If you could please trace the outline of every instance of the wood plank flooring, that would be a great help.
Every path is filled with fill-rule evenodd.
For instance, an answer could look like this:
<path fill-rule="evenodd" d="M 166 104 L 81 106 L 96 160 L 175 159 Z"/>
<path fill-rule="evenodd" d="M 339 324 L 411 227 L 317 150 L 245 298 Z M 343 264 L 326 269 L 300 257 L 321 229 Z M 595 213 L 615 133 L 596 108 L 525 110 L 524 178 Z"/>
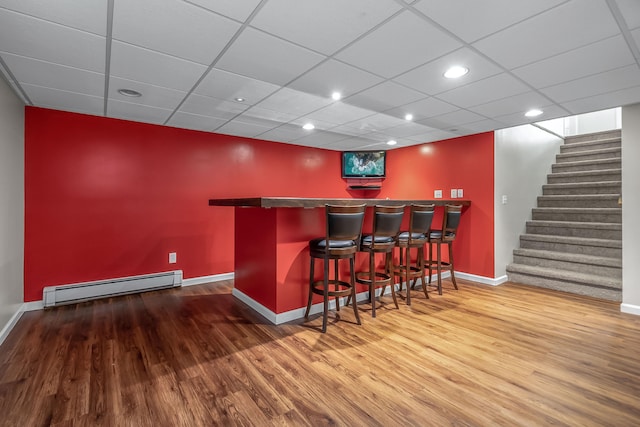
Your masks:
<path fill-rule="evenodd" d="M 121 297 L 24 314 L 0 349 L 0 426 L 306 426 L 329 425 L 362 426 L 636 426 L 640 424 L 640 317 L 619 313 L 619 304 L 508 283 L 494 288 L 459 280 L 460 291 L 455 291 L 447 280 L 442 297 L 432 292 L 429 301 L 417 290 L 409 307 L 402 303 L 398 311 L 386 295 L 373 320 L 368 305 L 361 304 L 363 325 L 354 325 L 353 310 L 342 310 L 340 322 L 332 312 L 326 334 L 320 334 L 321 316 L 274 327 L 231 295 L 232 281 Z"/>

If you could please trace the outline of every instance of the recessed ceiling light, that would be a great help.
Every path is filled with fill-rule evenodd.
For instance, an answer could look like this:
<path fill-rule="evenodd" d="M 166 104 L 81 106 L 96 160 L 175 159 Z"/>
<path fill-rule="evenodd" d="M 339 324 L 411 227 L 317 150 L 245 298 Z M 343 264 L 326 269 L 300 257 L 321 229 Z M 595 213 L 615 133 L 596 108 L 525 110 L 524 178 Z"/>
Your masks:
<path fill-rule="evenodd" d="M 535 117 L 539 116 L 543 114 L 543 111 L 539 109 L 532 109 L 528 111 L 525 114 L 526 117 Z"/>
<path fill-rule="evenodd" d="M 119 89 L 118 92 L 119 93 L 122 95 L 129 97 L 140 97 L 142 94 L 136 90 L 123 88 L 124 89 Z"/>
<path fill-rule="evenodd" d="M 465 67 L 461 66 L 452 66 L 444 73 L 444 77 L 451 79 L 458 78 L 468 73 L 469 69 Z"/>
<path fill-rule="evenodd" d="M 332 93 L 332 99 L 338 101 L 336 100 L 340 100 L 342 96 L 341 93 L 336 91 Z"/>
<path fill-rule="evenodd" d="M 235 99 L 235 101 L 240 102 L 244 102 L 245 100 L 245 99 L 241 97 L 237 97 L 233 99 Z"/>
<path fill-rule="evenodd" d="M 406 114 L 404 118 L 405 118 L 405 120 L 409 121 L 413 120 L 413 115 L 411 114 Z"/>
<path fill-rule="evenodd" d="M 307 123 L 303 125 L 303 129 L 308 130 L 312 130 L 316 127 L 311 123 Z"/>
<path fill-rule="evenodd" d="M 397 141 L 393 140 L 389 140 L 387 143 L 387 145 L 396 145 L 397 143 Z"/>

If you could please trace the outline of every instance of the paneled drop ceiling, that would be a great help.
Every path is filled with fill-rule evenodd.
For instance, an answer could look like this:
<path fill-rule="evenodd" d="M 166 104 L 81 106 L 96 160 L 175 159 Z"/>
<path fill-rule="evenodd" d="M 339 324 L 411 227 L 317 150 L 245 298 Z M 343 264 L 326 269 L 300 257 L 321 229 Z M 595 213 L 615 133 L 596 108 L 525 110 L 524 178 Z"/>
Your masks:
<path fill-rule="evenodd" d="M 336 150 L 387 148 L 386 141 L 394 139 L 400 147 L 640 102 L 640 0 L 415 0 L 0 0 L 0 69 L 6 80 L 27 105 Z M 470 71 L 459 79 L 445 79 L 443 73 L 452 65 L 462 65 Z M 117 90 L 130 88 L 143 94 L 139 97 L 126 97 Z M 523 114 L 534 107 L 544 112 L 534 119 Z M 303 130 L 304 123 L 313 123 L 315 130 Z M 335 90 L 343 95 L 337 102 L 331 96 Z"/>

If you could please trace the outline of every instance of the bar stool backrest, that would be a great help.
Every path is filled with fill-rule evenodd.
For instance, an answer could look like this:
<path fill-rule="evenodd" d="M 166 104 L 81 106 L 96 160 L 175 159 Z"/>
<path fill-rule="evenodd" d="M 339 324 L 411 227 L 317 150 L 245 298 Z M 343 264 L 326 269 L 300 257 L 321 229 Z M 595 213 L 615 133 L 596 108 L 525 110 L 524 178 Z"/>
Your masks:
<path fill-rule="evenodd" d="M 428 205 L 411 205 L 409 231 L 409 241 L 420 236 L 420 238 L 424 238 L 430 231 L 435 209 L 435 205 L 432 204 Z"/>
<path fill-rule="evenodd" d="M 383 206 L 377 205 L 374 210 L 374 217 L 373 234 L 376 238 L 381 237 L 389 237 L 396 238 L 400 230 L 404 214 L 405 205 L 397 206 Z"/>
<path fill-rule="evenodd" d="M 462 207 L 461 205 L 445 205 L 445 211 L 443 216 L 442 239 L 445 242 L 454 240 L 460 223 Z"/>
<path fill-rule="evenodd" d="M 349 206 L 333 205 L 326 205 L 326 240 L 353 241 L 355 245 L 360 240 L 366 205 L 360 205 Z"/>

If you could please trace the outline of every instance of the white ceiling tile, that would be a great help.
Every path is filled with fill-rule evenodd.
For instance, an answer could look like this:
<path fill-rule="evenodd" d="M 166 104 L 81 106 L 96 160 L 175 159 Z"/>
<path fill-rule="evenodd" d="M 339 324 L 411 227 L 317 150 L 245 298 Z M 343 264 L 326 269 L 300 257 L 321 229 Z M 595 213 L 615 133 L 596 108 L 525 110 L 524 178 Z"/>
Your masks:
<path fill-rule="evenodd" d="M 209 72 L 195 89 L 193 93 L 232 101 L 239 97 L 244 99 L 244 103 L 248 105 L 254 105 L 280 88 L 280 86 L 225 71 L 214 68 Z"/>
<path fill-rule="evenodd" d="M 95 96 L 103 96 L 105 88 L 104 76 L 103 74 L 60 65 L 7 53 L 2 56 L 4 61 L 14 75 L 19 77 L 19 82 L 29 84 L 67 91 Z"/>
<path fill-rule="evenodd" d="M 541 88 L 628 65 L 636 62 L 623 37 L 619 35 L 564 53 L 548 58 L 514 70 L 513 73 L 537 88 Z"/>
<path fill-rule="evenodd" d="M 496 116 L 495 120 L 504 124 L 503 127 L 512 126 L 516 126 L 529 123 L 533 123 L 547 120 L 555 118 L 562 117 L 567 115 L 567 110 L 558 105 L 550 105 L 543 108 L 543 114 L 534 118 L 531 118 L 524 116 L 524 112 L 520 112 L 497 117 Z"/>
<path fill-rule="evenodd" d="M 404 118 L 406 114 L 413 114 L 413 121 L 440 115 L 457 110 L 457 107 L 433 97 L 430 97 L 392 109 L 385 111 L 385 114 L 391 115 L 400 118 Z"/>
<path fill-rule="evenodd" d="M 180 107 L 180 111 L 188 113 L 219 118 L 222 119 L 228 120 L 232 119 L 247 109 L 249 106 L 243 103 L 222 100 L 215 98 L 198 95 L 192 93 Z"/>
<path fill-rule="evenodd" d="M 631 34 L 637 46 L 640 46 L 640 28 L 631 32 Z"/>
<path fill-rule="evenodd" d="M 246 110 L 239 118 L 241 120 L 248 118 L 263 120 L 273 123 L 286 123 L 291 121 L 297 118 L 297 115 L 290 114 L 280 111 L 276 111 L 258 107 L 254 106 Z"/>
<path fill-rule="evenodd" d="M 28 84 L 22 84 L 21 86 L 34 105 L 60 110 L 95 115 L 103 115 L 104 109 L 104 102 L 102 97 L 98 97 L 66 91 L 37 86 Z"/>
<path fill-rule="evenodd" d="M 111 75 L 131 80 L 145 82 L 157 86 L 184 91 L 190 91 L 202 74 L 206 71 L 207 67 L 196 63 L 184 60 L 157 52 L 113 40 L 111 54 L 111 66 L 110 71 Z"/>
<path fill-rule="evenodd" d="M 633 29 L 640 28 L 640 2 L 637 0 L 616 0 L 619 9 L 622 14 L 628 28 Z"/>
<path fill-rule="evenodd" d="M 326 58 L 311 51 L 257 30 L 247 27 L 217 63 L 215 67 L 275 84 L 284 85 Z"/>
<path fill-rule="evenodd" d="M 106 36 L 106 28 L 107 0 L 85 0 L 81 1 L 73 0 L 56 0 L 52 2 L 51 0 L 2 0 L 0 7 L 5 8 L 78 29 L 84 31 L 91 32 L 99 35 Z"/>
<path fill-rule="evenodd" d="M 336 126 L 331 129 L 333 132 L 340 133 L 351 136 L 359 136 L 364 135 L 370 133 L 373 129 L 369 129 L 364 126 L 360 127 L 359 126 L 358 122 L 353 122 L 348 125 L 344 125 Z"/>
<path fill-rule="evenodd" d="M 470 133 L 477 133 L 490 131 L 503 128 L 505 125 L 501 122 L 491 119 L 486 119 L 477 122 L 464 124 L 461 129 L 469 132 Z"/>
<path fill-rule="evenodd" d="M 111 99 L 109 99 L 107 106 L 107 116 L 109 117 L 135 121 L 146 123 L 163 124 L 168 118 L 172 112 L 172 110 L 163 109 L 137 104 Z"/>
<path fill-rule="evenodd" d="M 495 100 L 515 95 L 529 91 L 528 87 L 510 75 L 505 73 L 494 76 L 439 94 L 438 98 L 445 101 L 460 107 L 465 108 L 486 103 Z"/>
<path fill-rule="evenodd" d="M 501 68 L 497 66 L 472 50 L 467 48 L 462 48 L 437 59 L 399 76 L 393 79 L 396 81 L 414 89 L 432 95 L 440 93 L 502 72 Z M 444 77 L 445 71 L 455 65 L 464 66 L 470 70 L 467 74 L 457 79 L 448 79 Z"/>
<path fill-rule="evenodd" d="M 508 69 L 512 69 L 521 66 L 589 44 L 599 40 L 613 36 L 619 33 L 619 29 L 608 8 L 606 2 L 598 0 L 584 0 L 580 1 L 572 1 L 550 10 L 474 43 L 473 46 Z"/>
<path fill-rule="evenodd" d="M 179 91 L 158 86 L 151 85 L 134 81 L 111 76 L 109 84 L 109 98 L 124 102 L 146 105 L 148 106 L 172 110 L 176 108 L 185 97 L 187 93 L 183 91 Z M 139 97 L 128 97 L 117 92 L 120 89 L 131 89 L 139 92 L 143 95 Z"/>
<path fill-rule="evenodd" d="M 269 110 L 278 111 L 293 115 L 297 117 L 305 115 L 323 107 L 335 101 L 329 98 L 324 98 L 287 88 L 282 89 L 271 95 L 258 104 L 257 107 L 264 108 Z"/>
<path fill-rule="evenodd" d="M 237 120 L 233 120 L 214 130 L 217 133 L 252 138 L 256 137 L 257 136 L 274 128 L 270 126 L 266 126 L 254 123 L 247 123 Z"/>
<path fill-rule="evenodd" d="M 459 136 L 454 133 L 442 130 L 437 130 L 429 132 L 423 134 L 415 135 L 407 138 L 419 143 L 426 143 L 430 142 L 443 140 Z"/>
<path fill-rule="evenodd" d="M 456 128 L 467 123 L 471 123 L 486 119 L 485 117 L 467 110 L 460 109 L 456 111 L 432 118 L 428 119 L 420 120 L 419 123 L 428 126 L 439 129 L 445 129 L 449 131 L 454 128 Z"/>
<path fill-rule="evenodd" d="M 367 149 L 372 149 L 372 147 L 378 147 L 381 149 L 386 149 L 391 147 L 384 145 L 385 148 L 381 145 L 379 141 L 372 140 L 367 138 L 359 137 L 350 137 L 352 138 L 347 138 L 323 147 L 323 148 L 331 150 L 340 151 L 348 150 Z"/>
<path fill-rule="evenodd" d="M 352 128 L 367 131 L 367 133 L 386 130 L 406 123 L 406 121 L 386 114 L 379 113 L 357 120 L 351 122 L 346 125 Z"/>
<path fill-rule="evenodd" d="M 532 91 L 509 97 L 472 107 L 469 107 L 469 110 L 488 117 L 496 117 L 518 112 L 522 112 L 523 113 L 533 108 L 540 108 L 551 104 L 551 101 L 540 93 Z"/>
<path fill-rule="evenodd" d="M 343 99 L 346 103 L 350 104 L 374 111 L 380 112 L 422 99 L 427 97 L 423 94 L 390 81 L 385 82 L 363 91 L 353 96 Z"/>
<path fill-rule="evenodd" d="M 206 11 L 189 3 L 172 0 L 138 0 L 134 1 L 116 1 L 114 6 L 113 29 L 113 38 L 128 43 L 143 47 L 202 64 L 209 65 L 223 49 L 240 27 L 240 24 L 229 19 Z M 144 25 L 140 25 L 140 17 L 145 17 Z"/>
<path fill-rule="evenodd" d="M 262 0 L 244 0 L 240 1 L 236 0 L 184 0 L 193 4 L 198 5 L 207 9 L 234 19 L 243 22 L 248 18 L 261 1 Z"/>
<path fill-rule="evenodd" d="M 260 134 L 260 138 L 272 141 L 281 142 L 291 142 L 304 136 L 308 135 L 309 131 L 304 129 L 300 125 L 285 124 L 264 133 Z"/>
<path fill-rule="evenodd" d="M 0 9 L 0 51 L 37 59 L 81 69 L 104 72 L 105 64 L 106 41 L 104 37 L 93 34 L 3 9 Z"/>
<path fill-rule="evenodd" d="M 318 147 L 324 147 L 330 145 L 347 138 L 345 135 L 328 131 L 318 130 L 314 130 L 308 134 L 295 140 L 294 143 L 300 145 Z"/>
<path fill-rule="evenodd" d="M 383 79 L 372 74 L 335 60 L 331 59 L 314 68 L 291 83 L 288 87 L 305 92 L 314 94 L 319 96 L 330 97 L 333 92 L 337 91 L 341 93 L 343 98 L 347 97 L 353 94 L 382 82 Z"/>
<path fill-rule="evenodd" d="M 326 0 L 319 2 L 308 2 L 296 0 L 270 0 L 259 12 L 250 25 L 316 51 L 329 55 L 334 53 L 398 11 L 401 7 L 393 1 L 387 0 Z"/>
<path fill-rule="evenodd" d="M 595 96 L 570 101 L 562 104 L 563 107 L 575 114 L 591 112 L 615 107 L 628 105 L 637 103 L 640 98 L 640 86 L 625 89 L 614 92 L 611 92 Z"/>
<path fill-rule="evenodd" d="M 599 95 L 607 92 L 611 92 L 640 85 L 640 70 L 636 64 L 630 66 L 624 67 L 565 83 L 549 87 L 541 90 L 545 94 L 558 103 L 563 103 L 577 99 Z"/>
<path fill-rule="evenodd" d="M 397 16 L 336 55 L 336 58 L 379 75 L 390 78 L 402 73 L 460 47 L 461 43 L 423 19 L 408 11 L 404 11 Z"/>
<path fill-rule="evenodd" d="M 213 117 L 198 115 L 177 111 L 170 119 L 167 123 L 168 126 L 204 131 L 210 131 L 219 127 L 224 124 L 226 120 Z"/>
<path fill-rule="evenodd" d="M 303 117 L 303 119 L 313 120 L 317 120 L 334 124 L 334 125 L 340 125 L 375 114 L 374 112 L 337 101 L 323 108 L 313 112 Z"/>
<path fill-rule="evenodd" d="M 423 0 L 416 3 L 415 7 L 423 13 L 460 37 L 467 42 L 472 42 L 537 14 L 562 3 L 567 0 L 540 0 L 527 2 L 510 0 L 459 0 L 453 1 L 431 0 Z"/>
<path fill-rule="evenodd" d="M 397 126 L 386 129 L 384 132 L 397 138 L 401 138 L 408 137 L 415 135 L 422 134 L 436 130 L 436 129 L 430 127 L 419 123 L 412 122 L 408 122 Z"/>

